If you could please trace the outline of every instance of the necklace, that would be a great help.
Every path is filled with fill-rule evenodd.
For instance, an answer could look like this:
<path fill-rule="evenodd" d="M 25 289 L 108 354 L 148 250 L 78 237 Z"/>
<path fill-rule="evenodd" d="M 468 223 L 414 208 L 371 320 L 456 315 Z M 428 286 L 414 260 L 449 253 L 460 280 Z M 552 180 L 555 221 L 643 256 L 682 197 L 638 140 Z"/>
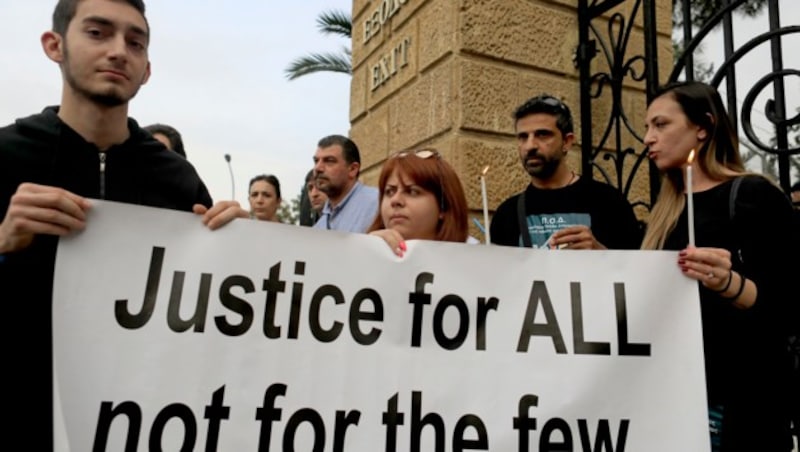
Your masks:
<path fill-rule="evenodd" d="M 571 171 L 572 176 L 571 177 L 569 180 L 562 188 L 571 185 L 578 179 L 578 175 L 573 171 Z"/>
<path fill-rule="evenodd" d="M 554 179 L 550 179 L 544 180 L 533 177 L 531 180 L 531 185 L 536 188 L 546 190 L 551 190 L 562 189 L 567 187 L 573 184 L 578 180 L 580 176 L 573 171 L 571 171 L 571 177 L 567 182 L 562 185 L 555 185 L 556 181 Z"/>

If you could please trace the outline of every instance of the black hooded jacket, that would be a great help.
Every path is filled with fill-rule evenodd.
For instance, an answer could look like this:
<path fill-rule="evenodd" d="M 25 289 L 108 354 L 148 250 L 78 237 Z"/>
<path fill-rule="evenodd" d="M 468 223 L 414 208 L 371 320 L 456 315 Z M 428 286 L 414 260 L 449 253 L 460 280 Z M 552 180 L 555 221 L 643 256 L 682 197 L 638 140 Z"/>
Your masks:
<path fill-rule="evenodd" d="M 211 196 L 193 166 L 178 154 L 169 151 L 131 119 L 127 120 L 131 136 L 123 143 L 101 152 L 57 117 L 58 107 L 48 107 L 41 113 L 17 120 L 14 124 L 0 129 L 0 214 L 4 219 L 11 199 L 20 184 L 27 182 L 59 187 L 84 197 L 186 211 L 191 211 L 193 204 L 213 205 Z M 0 299 L 7 331 L 3 355 L 7 388 L 16 394 L 6 398 L 8 443 L 12 438 L 26 450 L 52 450 L 52 292 L 57 238 L 53 236 L 37 236 L 29 247 L 20 251 L 0 256 Z M 105 163 L 101 174 L 101 158 Z"/>

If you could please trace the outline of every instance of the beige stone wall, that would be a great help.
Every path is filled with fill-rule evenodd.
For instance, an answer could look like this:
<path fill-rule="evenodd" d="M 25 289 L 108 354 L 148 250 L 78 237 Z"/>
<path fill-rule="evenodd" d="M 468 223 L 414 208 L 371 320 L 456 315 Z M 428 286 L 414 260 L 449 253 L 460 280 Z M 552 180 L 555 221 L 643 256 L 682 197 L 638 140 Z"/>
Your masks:
<path fill-rule="evenodd" d="M 473 216 L 482 221 L 479 176 L 486 164 L 492 166 L 486 178 L 490 210 L 512 194 L 521 191 L 529 181 L 519 162 L 513 132 L 512 111 L 531 96 L 546 92 L 562 98 L 571 107 L 576 122 L 577 142 L 581 143 L 578 72 L 572 60 L 578 43 L 577 0 L 353 0 L 353 73 L 350 110 L 351 135 L 362 151 L 363 181 L 375 185 L 383 161 L 391 152 L 425 145 L 437 147 L 460 174 Z M 633 128 L 642 134 L 645 106 L 644 83 L 626 80 L 623 102 Z M 671 62 L 671 2 L 658 2 L 659 56 Z M 598 140 L 607 124 L 611 105 L 609 93 L 593 101 L 593 139 Z M 643 55 L 642 14 L 639 10 L 628 55 Z M 631 200 L 649 200 L 647 171 L 644 167 L 635 181 Z M 618 12 L 628 20 L 633 2 L 625 2 L 603 16 L 607 22 Z M 580 171 L 580 147 L 577 143 L 570 156 L 572 167 Z M 631 135 L 623 135 L 621 144 L 640 150 L 641 144 Z M 593 60 L 593 71 L 605 71 L 605 59 L 599 56 Z M 599 159 L 599 163 L 615 175 L 612 161 Z M 663 63 L 661 78 L 666 78 L 670 65 Z M 607 150 L 617 145 L 613 138 L 603 145 Z M 607 24 L 596 20 L 595 27 L 605 31 Z M 622 171 L 630 172 L 632 160 Z M 643 217 L 646 212 L 641 209 L 636 212 Z M 481 237 L 476 228 L 471 233 Z M 597 170 L 593 177 L 601 179 Z"/>

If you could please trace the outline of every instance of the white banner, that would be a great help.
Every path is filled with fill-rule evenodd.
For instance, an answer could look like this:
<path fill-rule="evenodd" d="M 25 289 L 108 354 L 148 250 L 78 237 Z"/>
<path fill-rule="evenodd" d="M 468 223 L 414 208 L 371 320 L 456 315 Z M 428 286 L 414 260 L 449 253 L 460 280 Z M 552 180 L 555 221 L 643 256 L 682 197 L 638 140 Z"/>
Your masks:
<path fill-rule="evenodd" d="M 404 258 L 395 257 L 381 238 L 239 219 L 217 231 L 208 231 L 194 214 L 96 201 L 84 233 L 60 242 L 57 258 L 53 308 L 57 451 L 369 451 L 709 451 L 698 291 L 695 282 L 681 276 L 674 252 L 614 251 L 553 251 L 435 242 L 410 242 Z"/>

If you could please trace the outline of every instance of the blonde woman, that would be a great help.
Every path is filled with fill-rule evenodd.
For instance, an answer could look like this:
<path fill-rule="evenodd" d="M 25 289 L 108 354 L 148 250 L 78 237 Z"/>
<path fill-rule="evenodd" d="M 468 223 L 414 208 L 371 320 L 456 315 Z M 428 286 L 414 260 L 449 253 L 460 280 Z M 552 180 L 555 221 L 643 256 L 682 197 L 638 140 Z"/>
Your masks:
<path fill-rule="evenodd" d="M 717 451 L 787 451 L 791 449 L 787 403 L 788 359 L 786 344 L 790 322 L 797 324 L 797 318 L 789 320 L 789 303 L 796 302 L 798 268 L 786 262 L 797 262 L 788 244 L 792 235 L 792 208 L 787 196 L 772 182 L 763 177 L 746 173 L 739 153 L 736 134 L 718 92 L 711 86 L 698 82 L 681 82 L 664 87 L 650 103 L 647 110 L 645 143 L 649 150 L 649 157 L 663 174 L 661 188 L 649 219 L 642 248 L 680 250 L 677 263 L 684 275 L 699 282 L 712 450 Z M 691 164 L 696 247 L 689 244 L 686 177 L 686 166 Z M 696 158 L 687 164 L 692 149 Z M 730 199 L 735 201 L 731 218 Z"/>

